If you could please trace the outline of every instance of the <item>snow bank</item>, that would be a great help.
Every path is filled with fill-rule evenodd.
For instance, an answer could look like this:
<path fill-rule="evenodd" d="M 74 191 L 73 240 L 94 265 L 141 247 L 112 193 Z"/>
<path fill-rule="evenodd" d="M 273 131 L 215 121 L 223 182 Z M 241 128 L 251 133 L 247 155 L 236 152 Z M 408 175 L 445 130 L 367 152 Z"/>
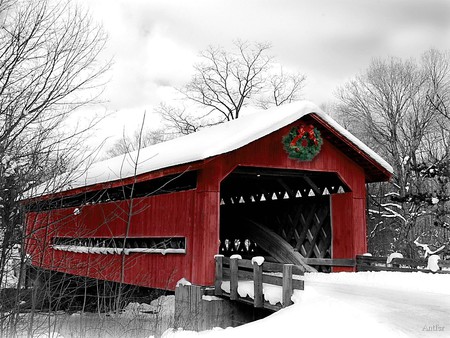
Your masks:
<path fill-rule="evenodd" d="M 436 293 L 450 296 L 450 275 L 442 274 L 436 274 L 417 272 L 412 272 L 408 273 L 402 272 L 390 272 L 381 271 L 377 272 L 357 272 L 359 273 L 345 272 L 328 274 L 320 273 L 309 273 L 304 275 L 305 285 L 305 289 L 307 289 L 308 284 L 315 283 L 341 284 L 356 287 L 375 287 L 381 289 L 408 292 Z M 450 306 L 450 297 L 449 304 Z"/>
<path fill-rule="evenodd" d="M 122 314 L 121 315 L 125 317 L 133 318 L 140 314 L 144 314 L 142 313 L 149 314 L 153 314 L 158 313 L 158 309 L 156 306 L 144 303 L 130 302 L 124 309 Z"/>
<path fill-rule="evenodd" d="M 438 264 L 439 260 L 440 260 L 440 256 L 438 255 L 432 255 L 428 257 L 427 268 L 433 272 L 437 272 L 440 268 Z"/>
<path fill-rule="evenodd" d="M 173 317 L 175 309 L 175 295 L 170 295 L 168 296 L 161 296 L 156 299 L 151 301 L 150 304 L 144 303 L 130 302 L 124 309 L 120 316 L 124 318 L 135 318 L 141 315 L 158 315 L 160 318 Z"/>
<path fill-rule="evenodd" d="M 169 295 L 167 296 L 161 296 L 150 303 L 151 306 L 156 307 L 158 313 L 162 314 L 166 316 L 172 316 L 172 318 L 175 311 L 175 296 L 173 295 Z"/>

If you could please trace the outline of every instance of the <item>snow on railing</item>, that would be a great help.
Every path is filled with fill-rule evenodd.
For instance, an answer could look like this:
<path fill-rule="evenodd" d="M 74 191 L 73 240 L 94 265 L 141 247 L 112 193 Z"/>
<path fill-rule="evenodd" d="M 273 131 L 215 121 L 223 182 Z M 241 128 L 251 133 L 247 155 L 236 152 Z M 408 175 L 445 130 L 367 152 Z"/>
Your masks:
<path fill-rule="evenodd" d="M 266 262 L 262 259 L 258 259 L 247 260 L 241 259 L 238 255 L 228 258 L 221 255 L 215 255 L 216 265 L 215 296 L 228 295 L 231 300 L 242 300 L 246 298 L 252 298 L 254 307 L 263 307 L 275 309 L 274 305 L 280 303 L 282 308 L 292 304 L 292 297 L 295 290 L 304 290 L 304 281 L 297 278 L 303 275 L 303 268 L 292 264 L 282 264 Z M 269 304 L 263 302 L 266 300 Z"/>

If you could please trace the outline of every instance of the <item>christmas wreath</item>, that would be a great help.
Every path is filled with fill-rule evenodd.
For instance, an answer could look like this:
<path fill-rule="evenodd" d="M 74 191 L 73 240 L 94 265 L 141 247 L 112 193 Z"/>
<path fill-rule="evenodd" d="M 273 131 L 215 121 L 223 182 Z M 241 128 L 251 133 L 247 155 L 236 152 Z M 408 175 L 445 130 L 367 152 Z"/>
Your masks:
<path fill-rule="evenodd" d="M 319 130 L 312 125 L 301 124 L 297 127 L 294 127 L 290 130 L 289 134 L 283 137 L 283 142 L 285 150 L 289 154 L 289 158 L 296 159 L 302 161 L 310 161 L 320 152 L 321 146 L 323 143 Z"/>

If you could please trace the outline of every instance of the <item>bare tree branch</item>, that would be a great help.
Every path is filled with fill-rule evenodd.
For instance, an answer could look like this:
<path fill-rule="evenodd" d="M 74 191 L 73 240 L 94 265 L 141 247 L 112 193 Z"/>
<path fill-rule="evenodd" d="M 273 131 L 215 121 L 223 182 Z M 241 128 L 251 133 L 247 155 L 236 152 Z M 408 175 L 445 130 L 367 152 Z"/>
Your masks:
<path fill-rule="evenodd" d="M 279 106 L 286 103 L 290 103 L 300 98 L 300 93 L 304 86 L 306 80 L 306 76 L 300 73 L 294 74 L 288 74 L 284 73 L 281 67 L 279 74 L 274 74 L 270 76 L 264 92 L 257 100 L 257 105 L 263 109 L 267 109 L 272 106 Z"/>
<path fill-rule="evenodd" d="M 437 217 L 436 210 L 438 202 L 444 209 L 449 210 L 446 182 L 445 175 L 435 179 L 422 174 L 425 167 L 439 164 L 449 158 L 450 122 L 446 115 L 450 79 L 449 54 L 433 50 L 424 53 L 420 61 L 391 58 L 387 60 L 373 60 L 368 69 L 339 89 L 338 96 L 340 103 L 338 107 L 341 117 L 354 133 L 379 152 L 394 166 L 394 176 L 388 192 L 374 185 L 369 191 L 375 197 L 370 199 L 373 219 L 371 234 L 390 227 L 394 249 L 413 250 L 412 235 L 417 226 L 423 225 L 427 216 Z"/>
<path fill-rule="evenodd" d="M 23 237 L 23 207 L 19 202 L 25 192 L 46 180 L 50 179 L 49 190 L 57 183 L 53 178 L 65 171 L 71 171 L 75 155 L 80 165 L 84 165 L 88 160 L 81 151 L 80 138 L 97 122 L 94 118 L 88 127 L 68 126 L 67 119 L 76 108 L 94 102 L 101 92 L 103 85 L 103 76 L 110 66 L 110 62 L 101 60 L 101 54 L 106 42 L 106 36 L 101 27 L 93 23 L 87 13 L 74 6 L 70 0 L 55 2 L 51 0 L 23 1 L 0 1 L 0 216 L 0 231 L 3 235 L 0 241 L 0 285 L 1 283 L 8 252 L 13 245 L 27 242 Z M 4 322 L 0 322 L 0 331 L 2 331 Z M 11 311 L 11 317 L 17 312 Z"/>

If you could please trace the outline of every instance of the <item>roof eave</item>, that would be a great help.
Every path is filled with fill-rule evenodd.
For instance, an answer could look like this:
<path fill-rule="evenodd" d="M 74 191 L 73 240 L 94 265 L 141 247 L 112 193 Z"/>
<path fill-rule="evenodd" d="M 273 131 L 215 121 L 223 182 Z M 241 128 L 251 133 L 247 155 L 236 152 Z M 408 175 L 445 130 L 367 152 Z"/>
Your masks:
<path fill-rule="evenodd" d="M 314 113 L 307 115 L 323 126 L 330 135 L 323 135 L 324 137 L 329 139 L 330 142 L 335 144 L 340 148 L 344 145 L 353 152 L 357 154 L 359 158 L 353 158 L 364 170 L 365 173 L 366 183 L 370 183 L 388 181 L 392 178 L 392 172 L 387 169 L 355 144 L 345 137 L 331 125 L 317 114 Z"/>

